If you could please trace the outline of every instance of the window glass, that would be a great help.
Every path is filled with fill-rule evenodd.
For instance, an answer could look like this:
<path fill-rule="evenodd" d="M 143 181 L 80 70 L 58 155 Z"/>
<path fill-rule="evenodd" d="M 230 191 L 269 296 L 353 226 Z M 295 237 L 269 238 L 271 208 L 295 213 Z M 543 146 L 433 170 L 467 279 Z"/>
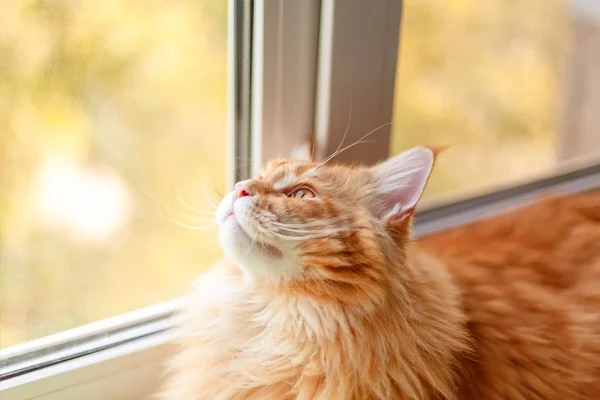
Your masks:
<path fill-rule="evenodd" d="M 82 0 L 22 1 L 4 3 L 0 15 L 0 152 L 1 206 L 0 213 L 1 281 L 0 344 L 2 348 L 180 295 L 194 276 L 220 256 L 210 202 L 216 203 L 225 189 L 226 153 L 226 80 L 227 2 L 216 0 L 132 0 L 110 1 Z"/>
<path fill-rule="evenodd" d="M 600 106 L 600 60 L 597 50 L 600 46 L 600 18 L 591 11 L 575 5 L 586 1 L 545 0 L 406 0 L 404 4 L 396 87 L 395 124 L 391 149 L 393 155 L 413 145 L 451 146 L 441 154 L 426 194 L 430 198 L 439 195 L 462 195 L 489 190 L 551 172 L 560 160 L 600 150 L 600 136 L 596 133 L 600 118 L 597 112 L 587 111 L 582 115 L 576 104 L 592 109 Z M 595 99 L 582 92 L 581 88 L 594 85 L 596 92 Z M 576 122 L 586 118 L 590 119 L 588 127 Z M 596 66 L 594 70 L 588 65 L 593 58 Z"/>

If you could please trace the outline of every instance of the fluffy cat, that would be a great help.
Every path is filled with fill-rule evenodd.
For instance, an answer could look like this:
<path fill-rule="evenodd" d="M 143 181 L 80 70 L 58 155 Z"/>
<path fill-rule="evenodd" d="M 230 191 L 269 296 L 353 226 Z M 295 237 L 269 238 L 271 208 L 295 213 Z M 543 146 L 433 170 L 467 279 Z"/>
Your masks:
<path fill-rule="evenodd" d="M 188 299 L 177 353 L 170 362 L 162 399 L 193 400 L 247 399 L 352 400 L 375 399 L 512 399 L 600 399 L 600 195 L 594 194 L 576 196 L 574 201 L 551 199 L 544 204 L 425 239 L 422 245 L 412 243 L 410 232 L 413 211 L 434 165 L 434 152 L 425 148 L 415 148 L 373 167 L 334 165 L 285 160 L 270 162 L 256 179 L 242 182 L 222 200 L 217 213 L 221 244 L 228 258 L 203 275 Z"/>

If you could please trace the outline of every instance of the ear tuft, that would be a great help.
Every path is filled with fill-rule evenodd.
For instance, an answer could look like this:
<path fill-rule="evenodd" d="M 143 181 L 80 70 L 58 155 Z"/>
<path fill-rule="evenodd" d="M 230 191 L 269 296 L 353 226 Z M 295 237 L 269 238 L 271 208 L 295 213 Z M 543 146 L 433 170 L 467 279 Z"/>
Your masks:
<path fill-rule="evenodd" d="M 398 217 L 402 218 L 412 213 L 424 190 L 434 164 L 436 153 L 431 149 L 423 147 L 415 147 L 373 167 L 377 195 L 379 202 L 379 207 L 383 208 L 381 214 L 386 219 Z"/>

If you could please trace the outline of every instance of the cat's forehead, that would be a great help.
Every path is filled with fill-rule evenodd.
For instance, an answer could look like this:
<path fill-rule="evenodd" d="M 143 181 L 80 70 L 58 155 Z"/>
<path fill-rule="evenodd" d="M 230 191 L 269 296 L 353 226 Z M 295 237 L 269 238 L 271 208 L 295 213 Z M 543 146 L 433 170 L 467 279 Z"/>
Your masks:
<path fill-rule="evenodd" d="M 260 174 L 258 178 L 272 184 L 275 189 L 281 189 L 287 187 L 292 184 L 301 179 L 308 179 L 314 176 L 315 172 L 314 168 L 316 166 L 306 161 L 290 160 L 273 160 L 268 163 Z"/>

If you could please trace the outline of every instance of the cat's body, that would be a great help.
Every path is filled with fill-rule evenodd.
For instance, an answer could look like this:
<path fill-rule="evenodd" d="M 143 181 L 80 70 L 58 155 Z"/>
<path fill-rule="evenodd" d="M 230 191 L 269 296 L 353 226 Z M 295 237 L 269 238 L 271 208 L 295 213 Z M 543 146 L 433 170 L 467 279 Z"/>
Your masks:
<path fill-rule="evenodd" d="M 170 374 L 162 397 L 166 399 L 300 399 L 304 400 L 421 399 L 502 400 L 557 399 L 594 400 L 600 398 L 600 194 L 549 200 L 543 205 L 506 215 L 486 224 L 475 224 L 425 239 L 422 244 L 410 244 L 410 216 L 427 177 L 409 175 L 432 163 L 425 153 L 418 153 L 393 164 L 389 162 L 377 169 L 332 167 L 315 177 L 314 166 L 289 163 L 270 165 L 261 179 L 237 190 L 220 219 L 223 246 L 234 261 L 220 263 L 202 277 L 188 300 L 178 354 L 170 361 Z M 304 186 L 307 175 L 311 178 L 310 199 L 297 198 L 297 189 L 280 192 L 280 188 Z M 246 222 L 257 223 L 261 244 L 255 250 Z M 352 230 L 327 230 L 318 220 L 352 226 Z M 303 221 L 302 225 L 279 224 L 284 214 L 287 221 Z M 395 207 L 397 200 L 410 207 Z M 310 228 L 319 226 L 320 235 Z M 409 171 L 395 176 L 397 170 Z"/>
<path fill-rule="evenodd" d="M 587 400 L 600 399 L 600 191 L 548 199 L 496 218 L 469 225 L 423 239 L 420 247 L 436 255 L 450 272 L 461 291 L 463 308 L 468 318 L 469 335 L 473 338 L 476 355 L 472 361 L 464 360 L 458 368 L 466 375 L 460 382 L 461 389 L 457 399 L 568 399 Z"/>
<path fill-rule="evenodd" d="M 338 304 L 329 304 L 301 298 L 294 292 L 287 293 L 277 288 L 247 283 L 237 267 L 225 263 L 218 265 L 201 280 L 189 300 L 186 318 L 188 322 L 180 353 L 172 361 L 172 367 L 178 371 L 169 384 L 169 399 L 323 399 L 428 399 L 434 385 L 448 394 L 453 392 L 453 360 L 468 348 L 456 289 L 450 284 L 444 270 L 434 267 L 429 259 L 415 264 L 415 293 L 388 299 L 381 305 L 365 313 L 353 312 Z M 416 272 L 417 268 L 429 269 L 426 273 Z M 405 397 L 402 393 L 410 393 L 414 397 Z"/>

